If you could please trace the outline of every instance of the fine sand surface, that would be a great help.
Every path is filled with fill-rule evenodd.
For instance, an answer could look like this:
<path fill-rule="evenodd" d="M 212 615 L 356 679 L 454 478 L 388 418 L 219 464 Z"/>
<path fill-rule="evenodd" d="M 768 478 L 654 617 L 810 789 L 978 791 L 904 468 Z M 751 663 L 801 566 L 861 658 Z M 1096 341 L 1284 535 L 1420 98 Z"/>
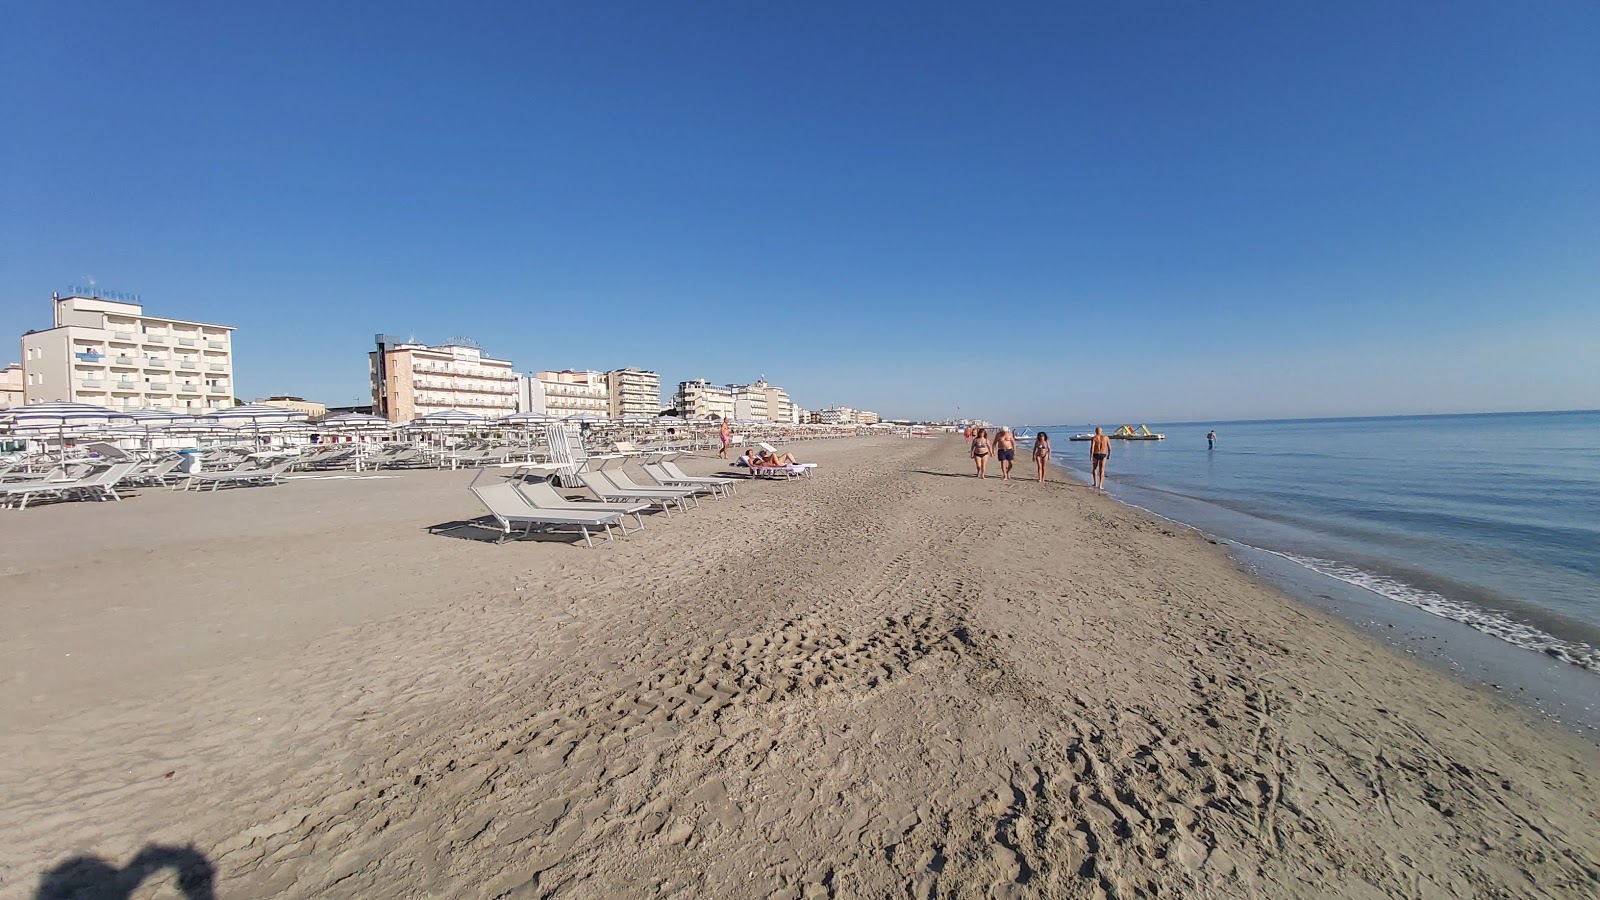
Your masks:
<path fill-rule="evenodd" d="M 1600 893 L 1600 749 L 1424 667 L 1252 581 L 1204 538 L 1119 506 L 1055 474 L 1047 485 L 975 480 L 958 440 L 882 438 L 794 447 L 823 465 L 810 481 L 742 484 L 738 498 L 650 522 L 646 533 L 595 551 L 544 540 L 499 546 L 429 533 L 428 527 L 479 515 L 464 473 L 420 472 L 373 480 L 314 480 L 200 496 L 149 491 L 120 504 L 68 504 L 0 513 L 0 787 L 0 898 L 99 895 L 39 890 L 48 869 L 122 890 L 162 864 L 132 897 L 197 896 L 210 866 L 219 898 L 600 897 L 1593 897 Z"/>

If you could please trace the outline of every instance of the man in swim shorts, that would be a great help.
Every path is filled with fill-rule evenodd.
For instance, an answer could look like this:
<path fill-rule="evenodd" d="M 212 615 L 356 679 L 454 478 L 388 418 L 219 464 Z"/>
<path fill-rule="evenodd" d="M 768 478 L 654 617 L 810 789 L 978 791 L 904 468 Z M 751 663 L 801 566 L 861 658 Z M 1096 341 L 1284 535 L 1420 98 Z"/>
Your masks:
<path fill-rule="evenodd" d="M 1111 446 L 1109 437 L 1104 434 L 1101 427 L 1096 426 L 1090 444 L 1090 451 L 1092 459 L 1092 474 L 1093 484 L 1096 489 L 1103 490 L 1106 460 L 1110 457 Z"/>
<path fill-rule="evenodd" d="M 1009 428 L 1002 426 L 995 439 L 996 454 L 1000 464 L 1003 481 L 1007 481 L 1014 462 L 1016 445 L 1014 436 Z"/>

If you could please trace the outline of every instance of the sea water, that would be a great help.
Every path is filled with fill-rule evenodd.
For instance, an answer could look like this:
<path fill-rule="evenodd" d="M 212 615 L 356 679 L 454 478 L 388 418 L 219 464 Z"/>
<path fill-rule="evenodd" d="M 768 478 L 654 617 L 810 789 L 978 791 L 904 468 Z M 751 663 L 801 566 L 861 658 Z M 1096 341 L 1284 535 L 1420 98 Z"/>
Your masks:
<path fill-rule="evenodd" d="M 1580 412 L 1150 424 L 1165 441 L 1114 441 L 1106 488 L 1115 497 L 1391 601 L 1466 625 L 1495 639 L 1600 674 L 1600 411 Z M 1087 479 L 1088 445 L 1067 440 L 1090 426 L 1028 426 L 1023 432 L 1049 431 L 1057 462 Z M 1205 434 L 1216 430 L 1216 447 L 1209 447 Z"/>

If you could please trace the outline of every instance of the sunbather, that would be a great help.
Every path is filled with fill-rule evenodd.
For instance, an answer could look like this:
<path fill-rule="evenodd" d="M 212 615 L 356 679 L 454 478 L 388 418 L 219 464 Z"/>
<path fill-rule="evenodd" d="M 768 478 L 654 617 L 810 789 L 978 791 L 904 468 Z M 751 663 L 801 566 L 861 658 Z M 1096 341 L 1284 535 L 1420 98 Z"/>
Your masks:
<path fill-rule="evenodd" d="M 765 451 L 756 451 L 751 458 L 751 467 L 779 467 L 799 464 L 796 459 L 791 453 L 777 454 Z"/>

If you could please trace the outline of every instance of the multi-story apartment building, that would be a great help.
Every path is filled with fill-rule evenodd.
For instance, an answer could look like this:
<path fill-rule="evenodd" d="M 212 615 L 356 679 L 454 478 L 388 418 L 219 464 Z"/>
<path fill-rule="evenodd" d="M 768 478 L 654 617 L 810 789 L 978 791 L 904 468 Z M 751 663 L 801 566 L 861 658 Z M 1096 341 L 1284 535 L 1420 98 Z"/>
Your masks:
<path fill-rule="evenodd" d="M 25 402 L 57 400 L 87 403 L 119 409 L 173 409 L 197 415 L 233 406 L 232 327 L 145 315 L 140 304 L 75 295 L 65 296 L 53 295 L 53 328 L 27 333 L 22 339 Z"/>
<path fill-rule="evenodd" d="M 583 415 L 600 418 L 610 416 L 610 402 L 606 375 L 596 371 L 538 371 L 529 382 L 530 398 L 534 410 L 556 417 Z"/>
<path fill-rule="evenodd" d="M 857 410 L 855 420 L 857 424 L 866 425 L 873 425 L 877 424 L 881 421 L 881 417 L 876 412 L 865 410 Z"/>
<path fill-rule="evenodd" d="M 732 418 L 736 415 L 733 391 L 729 388 L 708 383 L 705 379 L 679 382 L 678 390 L 673 399 L 673 409 L 684 418 Z"/>
<path fill-rule="evenodd" d="M 766 408 L 769 422 L 786 424 L 794 424 L 800 421 L 798 416 L 799 410 L 784 389 L 767 383 L 763 379 L 748 387 L 764 392 L 766 399 Z"/>
<path fill-rule="evenodd" d="M 818 420 L 820 424 L 829 425 L 838 425 L 855 424 L 856 410 L 848 407 L 834 407 L 820 410 L 818 414 Z"/>
<path fill-rule="evenodd" d="M 485 356 L 479 347 L 462 342 L 430 346 L 380 334 L 376 336 L 377 349 L 369 354 L 374 415 L 382 416 L 394 422 L 407 422 L 426 414 L 451 409 L 458 409 L 493 418 L 511 414 L 517 410 L 517 376 L 510 361 Z"/>
<path fill-rule="evenodd" d="M 609 396 L 609 416 L 616 419 L 625 416 L 657 416 L 661 412 L 660 379 L 656 372 L 630 367 L 607 372 L 605 377 Z"/>
<path fill-rule="evenodd" d="M 734 401 L 734 419 L 748 421 L 772 421 L 768 405 L 768 396 L 762 381 L 754 385 L 728 385 Z"/>
<path fill-rule="evenodd" d="M 0 371 L 0 410 L 25 405 L 25 380 L 23 366 L 19 363 L 11 363 L 4 369 Z"/>

